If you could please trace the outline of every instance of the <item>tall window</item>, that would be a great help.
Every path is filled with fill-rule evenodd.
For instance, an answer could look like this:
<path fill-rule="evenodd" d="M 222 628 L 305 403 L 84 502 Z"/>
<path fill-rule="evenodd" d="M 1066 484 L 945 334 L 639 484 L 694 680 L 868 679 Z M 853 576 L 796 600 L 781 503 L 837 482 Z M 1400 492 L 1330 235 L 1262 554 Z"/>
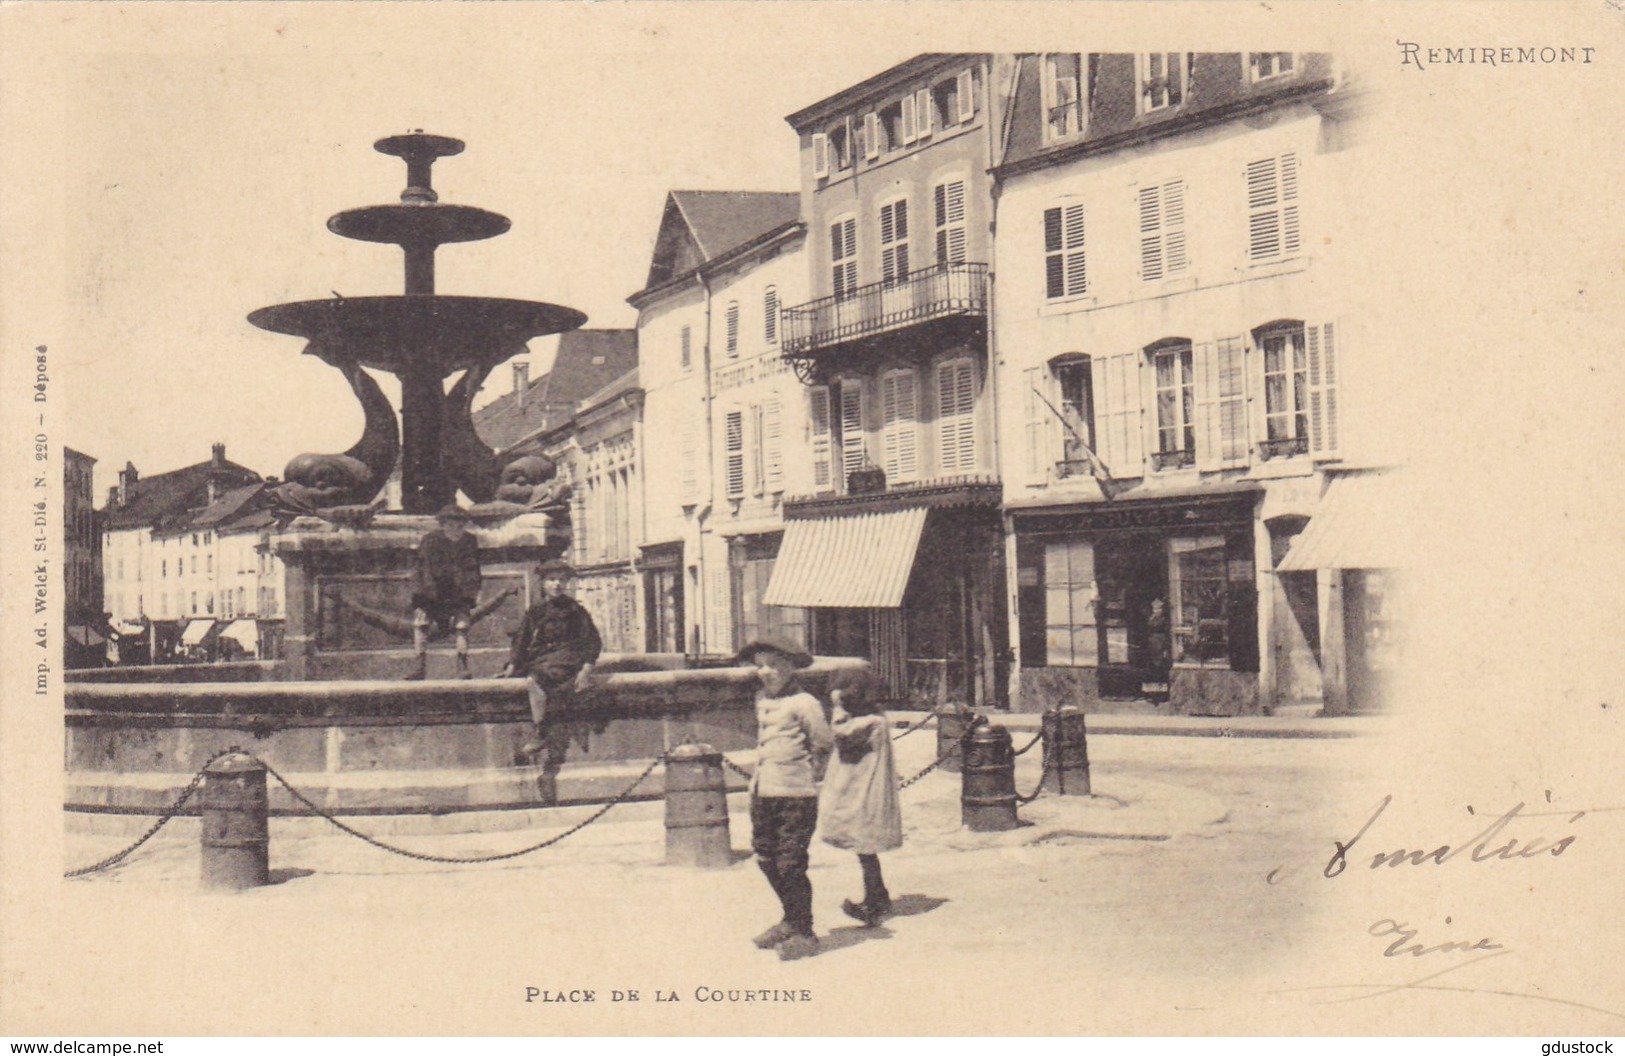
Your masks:
<path fill-rule="evenodd" d="M 906 280 L 909 274 L 909 242 L 908 203 L 905 198 L 883 205 L 880 210 L 880 229 L 882 280 L 884 287 L 889 288 Z"/>
<path fill-rule="evenodd" d="M 685 371 L 691 369 L 692 357 L 692 331 L 690 326 L 684 325 L 680 331 L 680 368 Z"/>
<path fill-rule="evenodd" d="M 1225 540 L 1218 535 L 1192 538 L 1175 537 L 1169 540 L 1169 585 L 1174 661 L 1184 663 L 1228 662 L 1229 655 L 1228 630 L 1228 583 Z"/>
<path fill-rule="evenodd" d="M 1298 204 L 1298 174 L 1295 154 L 1287 153 L 1279 156 L 1255 160 L 1247 165 L 1245 173 L 1249 234 L 1248 258 L 1256 262 L 1282 259 L 1296 254 L 1300 247 Z"/>
<path fill-rule="evenodd" d="M 1308 448 L 1309 424 L 1309 390 L 1308 361 L 1303 324 L 1287 324 L 1268 327 L 1255 333 L 1255 341 L 1263 356 L 1266 438 L 1261 450 L 1265 458 L 1305 453 Z"/>
<path fill-rule="evenodd" d="M 1159 468 L 1189 465 L 1194 461 L 1195 437 L 1194 406 L 1195 400 L 1194 371 L 1191 345 L 1187 342 L 1171 342 L 1152 347 L 1150 351 L 1155 377 L 1158 438 L 1157 464 Z"/>
<path fill-rule="evenodd" d="M 1075 135 L 1083 130 L 1085 116 L 1082 101 L 1082 89 L 1083 85 L 1081 56 L 1077 54 L 1053 54 L 1045 56 L 1044 64 L 1043 101 L 1045 117 L 1044 128 L 1046 140 L 1056 140 Z"/>
<path fill-rule="evenodd" d="M 1086 460 L 1083 447 L 1099 452 L 1095 437 L 1094 407 L 1091 362 L 1085 355 L 1053 362 L 1050 368 L 1059 397 L 1058 408 L 1063 418 L 1062 447 L 1064 460 L 1070 464 Z"/>
<path fill-rule="evenodd" d="M 1045 598 L 1045 662 L 1052 666 L 1094 666 L 1099 660 L 1097 601 L 1094 552 L 1091 542 L 1082 539 L 1048 542 L 1044 549 L 1043 583 Z"/>
<path fill-rule="evenodd" d="M 831 288 L 837 299 L 843 299 L 851 295 L 857 287 L 857 254 L 855 218 L 848 217 L 834 221 L 830 228 Z"/>
<path fill-rule="evenodd" d="M 768 286 L 764 293 L 763 311 L 764 311 L 763 325 L 764 341 L 770 346 L 777 344 L 780 307 L 776 286 Z"/>
<path fill-rule="evenodd" d="M 915 372 L 911 370 L 896 370 L 884 374 L 881 379 L 883 468 L 889 483 L 913 480 L 918 474 L 917 439 L 917 389 Z"/>
<path fill-rule="evenodd" d="M 940 470 L 945 473 L 972 472 L 976 467 L 974 400 L 975 369 L 971 360 L 954 360 L 940 365 L 938 369 L 938 433 Z"/>
<path fill-rule="evenodd" d="M 1046 297 L 1051 300 L 1082 295 L 1088 291 L 1085 249 L 1084 208 L 1081 202 L 1045 209 L 1044 217 Z"/>
<path fill-rule="evenodd" d="M 933 189 L 933 208 L 935 227 L 936 263 L 940 265 L 965 262 L 967 252 L 965 206 L 965 183 L 961 180 L 953 180 L 938 184 Z"/>
<path fill-rule="evenodd" d="M 739 350 L 739 330 L 740 316 L 739 305 L 737 301 L 732 301 L 727 304 L 725 324 L 726 344 L 726 355 L 730 358 L 737 358 Z"/>
<path fill-rule="evenodd" d="M 1148 282 L 1184 273 L 1187 266 L 1185 219 L 1185 181 L 1177 179 L 1139 188 L 1137 195 L 1140 239 L 1141 279 Z"/>
<path fill-rule="evenodd" d="M 1189 82 L 1189 53 L 1141 53 L 1136 56 L 1139 91 L 1138 96 L 1139 112 L 1148 113 L 1179 106 L 1185 99 Z"/>
<path fill-rule="evenodd" d="M 1251 80 L 1255 82 L 1291 73 L 1296 68 L 1295 53 L 1249 53 L 1249 71 Z"/>

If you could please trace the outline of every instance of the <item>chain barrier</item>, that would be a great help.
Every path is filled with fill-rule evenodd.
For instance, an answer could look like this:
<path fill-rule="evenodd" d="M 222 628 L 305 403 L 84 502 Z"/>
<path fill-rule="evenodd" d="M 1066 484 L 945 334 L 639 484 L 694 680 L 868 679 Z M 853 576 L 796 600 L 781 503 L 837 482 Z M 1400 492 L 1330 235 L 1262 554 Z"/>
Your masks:
<path fill-rule="evenodd" d="M 725 767 L 746 780 L 747 782 L 752 780 L 754 776 L 753 772 L 742 767 L 732 761 L 726 755 L 722 755 L 722 762 Z"/>
<path fill-rule="evenodd" d="M 1043 737 L 1042 728 L 1027 745 L 1020 749 L 1013 752 L 1013 756 L 1018 757 L 1024 754 L 1040 742 Z"/>
<path fill-rule="evenodd" d="M 929 713 L 917 723 L 907 727 L 901 732 L 895 735 L 891 738 L 894 743 L 924 727 L 933 721 L 937 716 L 933 713 Z"/>
<path fill-rule="evenodd" d="M 197 791 L 209 766 L 223 757 L 240 752 L 240 747 L 234 746 L 216 753 L 195 773 L 186 787 L 169 807 L 165 809 L 156 822 L 140 837 L 124 849 L 91 865 L 63 873 L 64 879 L 72 879 L 108 868 L 120 862 L 150 839 L 180 812 L 182 808 Z"/>
<path fill-rule="evenodd" d="M 921 771 L 900 783 L 898 792 L 905 790 L 935 770 L 953 755 L 955 751 L 959 751 L 972 732 L 979 726 L 988 722 L 987 717 L 980 715 L 973 715 L 959 739 L 935 760 Z"/>
<path fill-rule="evenodd" d="M 1017 805 L 1025 805 L 1034 801 L 1041 795 L 1049 773 L 1060 755 L 1059 746 L 1052 759 L 1048 752 L 1044 757 L 1039 782 L 1031 795 L 1023 796 L 1018 793 L 1016 799 Z M 1025 751 L 1041 738 L 1041 736 L 1022 750 Z"/>
<path fill-rule="evenodd" d="M 531 846 L 514 851 L 483 856 L 463 857 L 431 855 L 394 846 L 354 829 L 318 806 L 296 789 L 274 769 L 260 760 L 270 775 L 277 780 L 290 795 L 312 813 L 323 818 L 340 830 L 376 848 L 407 858 L 441 864 L 478 864 L 516 858 L 554 845 L 600 819 L 614 807 L 626 801 L 636 789 L 667 757 L 664 753 L 655 757 L 640 775 L 618 795 L 588 817 L 563 832 Z"/>

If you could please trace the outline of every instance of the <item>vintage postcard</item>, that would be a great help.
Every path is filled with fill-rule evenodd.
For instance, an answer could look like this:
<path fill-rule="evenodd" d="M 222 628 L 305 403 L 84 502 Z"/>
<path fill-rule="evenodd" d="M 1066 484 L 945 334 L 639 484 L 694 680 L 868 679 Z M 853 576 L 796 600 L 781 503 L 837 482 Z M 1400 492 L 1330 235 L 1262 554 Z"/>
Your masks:
<path fill-rule="evenodd" d="M 1611 422 L 1624 408 L 1619 179 L 1625 10 L 1616 0 L 1550 3 L 0 3 L 0 330 L 4 370 L 0 803 L 0 1033 L 10 1036 L 1478 1035 L 1594 1039 L 1625 1030 L 1618 881 L 1625 872 L 1622 478 Z"/>

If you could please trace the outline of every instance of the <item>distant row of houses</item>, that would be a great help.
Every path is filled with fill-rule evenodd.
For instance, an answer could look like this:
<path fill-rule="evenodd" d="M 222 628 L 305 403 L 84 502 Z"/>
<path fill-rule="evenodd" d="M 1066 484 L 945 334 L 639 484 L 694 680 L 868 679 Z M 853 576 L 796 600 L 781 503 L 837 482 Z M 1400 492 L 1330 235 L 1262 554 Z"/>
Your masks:
<path fill-rule="evenodd" d="M 1383 526 L 1372 521 L 1389 478 L 1379 461 L 1366 352 L 1377 339 L 1357 312 L 1357 271 L 1340 253 L 1359 223 L 1351 204 L 1360 169 L 1359 86 L 1328 55 L 1295 53 L 1011 54 L 923 54 L 789 115 L 799 140 L 799 192 L 672 191 L 667 197 L 644 287 L 631 295 L 637 330 L 566 334 L 549 375 L 535 379 L 516 366 L 513 389 L 475 413 L 476 427 L 494 448 L 547 452 L 571 480 L 578 589 L 613 649 L 722 654 L 763 633 L 791 637 L 820 653 L 866 655 L 901 699 L 1038 709 L 1063 700 L 1103 708 L 1128 699 L 1191 713 L 1230 714 L 1314 702 L 1338 712 L 1370 704 L 1393 657 L 1397 629 Z M 103 559 L 141 568 L 142 591 L 109 567 L 107 605 L 119 618 L 274 618 L 262 563 L 252 598 L 217 573 L 212 593 L 191 578 L 244 563 L 223 540 L 240 531 L 228 508 L 240 473 L 221 452 L 165 489 L 189 494 L 188 518 L 141 541 L 112 539 L 121 518 L 111 502 Z"/>

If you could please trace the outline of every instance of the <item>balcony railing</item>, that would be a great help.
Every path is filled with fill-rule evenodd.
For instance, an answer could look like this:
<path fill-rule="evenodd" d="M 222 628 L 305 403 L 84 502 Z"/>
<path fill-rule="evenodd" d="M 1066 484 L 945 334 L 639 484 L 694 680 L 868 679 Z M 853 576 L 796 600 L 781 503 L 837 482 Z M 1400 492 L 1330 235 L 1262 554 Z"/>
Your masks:
<path fill-rule="evenodd" d="M 1307 435 L 1260 441 L 1258 447 L 1261 459 L 1266 461 L 1276 458 L 1285 458 L 1305 454 L 1308 450 L 1308 440 Z"/>
<path fill-rule="evenodd" d="M 987 306 L 987 265 L 982 263 L 948 263 L 921 270 L 900 281 L 871 283 L 840 295 L 832 295 L 786 310 L 783 355 L 794 358 L 869 336 L 923 322 L 953 316 L 985 317 Z"/>

